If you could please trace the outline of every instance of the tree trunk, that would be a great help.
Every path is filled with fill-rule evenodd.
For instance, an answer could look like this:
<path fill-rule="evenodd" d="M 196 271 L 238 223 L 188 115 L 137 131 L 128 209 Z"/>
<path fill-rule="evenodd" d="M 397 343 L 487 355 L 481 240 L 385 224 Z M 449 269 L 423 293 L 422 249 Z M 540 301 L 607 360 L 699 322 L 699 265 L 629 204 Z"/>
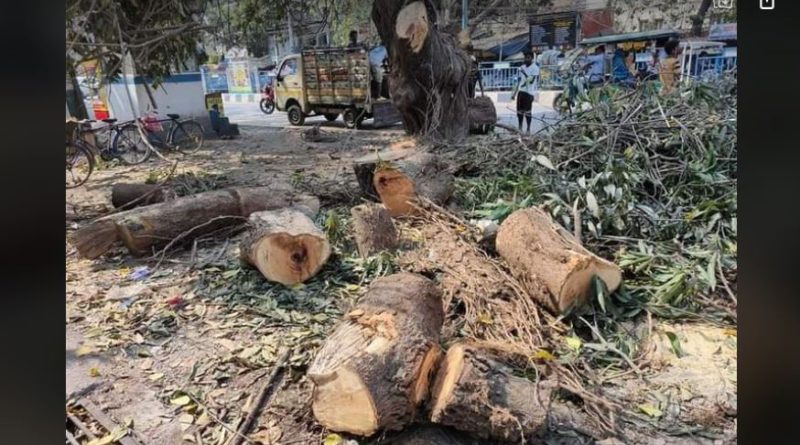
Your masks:
<path fill-rule="evenodd" d="M 545 424 L 553 385 L 548 382 L 536 383 L 524 378 L 513 376 L 506 367 L 497 361 L 489 354 L 466 344 L 460 343 L 451 347 L 441 364 L 433 387 L 431 401 L 431 418 L 433 422 L 454 427 L 459 430 L 471 433 L 481 438 L 517 442 L 528 440 L 539 432 Z"/>
<path fill-rule="evenodd" d="M 490 98 L 485 96 L 480 96 L 475 98 L 470 99 L 469 106 L 469 119 L 470 131 L 476 133 L 484 134 L 492 130 L 497 121 L 497 113 L 494 104 Z"/>
<path fill-rule="evenodd" d="M 81 256 L 91 259 L 97 258 L 106 252 L 118 241 L 122 241 L 133 255 L 141 255 L 149 252 L 153 248 L 165 245 L 180 235 L 187 241 L 220 228 L 243 223 L 243 219 L 255 211 L 278 209 L 293 206 L 301 206 L 318 211 L 319 203 L 315 197 L 293 193 L 288 191 L 277 191 L 269 187 L 237 188 L 206 192 L 144 207 L 129 210 L 98 219 L 74 232 L 68 241 L 76 248 Z"/>
<path fill-rule="evenodd" d="M 248 220 L 250 227 L 249 232 L 241 242 L 240 250 L 242 261 L 257 268 L 268 280 L 275 281 L 288 286 L 303 282 L 315 275 L 327 261 L 331 253 L 330 245 L 324 233 L 316 227 L 312 219 L 299 209 L 285 209 L 252 213 Z"/>
<path fill-rule="evenodd" d="M 324 426 L 332 430 L 364 436 L 369 436 L 380 430 L 399 430 L 413 421 L 418 408 L 428 397 L 430 380 L 441 355 L 439 336 L 444 317 L 440 291 L 433 281 L 416 274 L 400 273 L 375 280 L 360 301 L 328 337 L 308 369 L 308 376 L 315 384 L 312 401 L 312 409 L 317 420 Z"/>
<path fill-rule="evenodd" d="M 382 251 L 391 251 L 397 248 L 398 244 L 398 237 L 397 232 L 390 216 L 386 208 L 380 204 L 366 203 L 352 208 L 351 213 L 354 230 L 354 236 L 359 254 L 361 257 L 365 258 Z"/>
<path fill-rule="evenodd" d="M 112 185 L 111 197 L 112 205 L 116 208 L 131 208 L 163 202 L 172 199 L 176 197 L 175 193 L 171 190 L 158 185 L 152 184 L 119 183 Z"/>
<path fill-rule="evenodd" d="M 702 32 L 702 28 L 705 17 L 711 5 L 712 0 L 703 0 L 700 5 L 700 6 L 696 15 L 692 16 L 691 20 L 692 24 L 692 29 L 691 31 L 693 36 L 700 36 Z"/>
<path fill-rule="evenodd" d="M 478 440 L 470 437 L 460 432 L 444 426 L 428 424 L 429 425 L 418 425 L 410 427 L 395 436 L 385 439 L 380 442 L 381 445 L 487 445 L 485 441 Z"/>
<path fill-rule="evenodd" d="M 454 178 L 447 167 L 435 154 L 417 150 L 398 150 L 382 152 L 365 156 L 355 161 L 354 169 L 365 194 L 369 195 L 375 193 L 393 217 L 414 214 L 414 207 L 410 204 L 418 196 L 427 198 L 439 205 L 446 203 L 454 192 Z"/>
<path fill-rule="evenodd" d="M 410 134 L 427 136 L 434 139 L 459 140 L 465 138 L 468 132 L 467 109 L 467 89 L 470 61 L 466 52 L 459 48 L 453 36 L 439 31 L 436 27 L 437 14 L 431 0 L 417 1 L 406 4 L 392 0 L 375 0 L 373 4 L 372 19 L 389 54 L 391 70 L 389 86 L 391 99 L 400 112 L 406 129 Z"/>
<path fill-rule="evenodd" d="M 610 293 L 616 290 L 621 281 L 621 269 L 614 264 L 593 254 L 579 244 L 571 234 L 558 224 L 544 211 L 538 208 L 516 210 L 499 227 L 496 239 L 497 251 L 509 265 L 513 273 L 524 283 L 539 283 L 545 286 L 549 292 L 544 293 L 530 292 L 535 296 L 540 297 L 540 303 L 559 315 L 585 303 L 591 293 L 592 277 L 597 276 L 605 282 Z"/>

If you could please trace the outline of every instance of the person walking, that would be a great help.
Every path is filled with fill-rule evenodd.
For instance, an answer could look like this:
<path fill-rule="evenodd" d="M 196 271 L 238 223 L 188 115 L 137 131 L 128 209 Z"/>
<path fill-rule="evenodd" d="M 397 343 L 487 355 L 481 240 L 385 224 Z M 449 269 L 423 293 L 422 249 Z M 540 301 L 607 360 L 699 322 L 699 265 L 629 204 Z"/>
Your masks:
<path fill-rule="evenodd" d="M 523 126 L 523 116 L 527 123 L 527 133 L 530 134 L 530 130 L 532 119 L 532 105 L 537 88 L 540 72 L 539 66 L 533 60 L 533 54 L 526 51 L 524 64 L 520 66 L 517 72 L 517 82 L 511 96 L 512 100 L 516 99 L 518 126 L 521 133 Z"/>

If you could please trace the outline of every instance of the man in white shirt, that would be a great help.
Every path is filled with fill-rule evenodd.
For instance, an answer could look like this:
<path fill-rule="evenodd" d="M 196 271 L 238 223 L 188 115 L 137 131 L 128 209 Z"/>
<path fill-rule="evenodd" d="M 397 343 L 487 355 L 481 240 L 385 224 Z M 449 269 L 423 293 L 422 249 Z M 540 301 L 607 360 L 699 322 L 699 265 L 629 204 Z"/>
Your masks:
<path fill-rule="evenodd" d="M 533 62 L 533 54 L 528 51 L 525 55 L 525 60 L 524 64 L 520 66 L 517 72 L 517 83 L 512 94 L 512 101 L 516 95 L 517 105 L 517 113 L 519 130 L 522 131 L 523 116 L 527 124 L 527 132 L 530 133 L 532 117 L 531 113 L 533 100 L 537 89 L 540 72 L 539 66 Z"/>
<path fill-rule="evenodd" d="M 588 68 L 589 84 L 598 84 L 604 82 L 605 74 L 605 47 L 601 45 L 595 48 L 594 54 L 587 56 L 587 63 L 585 67 Z"/>

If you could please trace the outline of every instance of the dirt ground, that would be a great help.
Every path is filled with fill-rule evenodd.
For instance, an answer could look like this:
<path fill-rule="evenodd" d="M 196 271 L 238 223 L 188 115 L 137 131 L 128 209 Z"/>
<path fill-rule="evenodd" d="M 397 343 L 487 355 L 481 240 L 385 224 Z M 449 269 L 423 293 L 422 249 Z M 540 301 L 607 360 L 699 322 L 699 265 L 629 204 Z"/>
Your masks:
<path fill-rule="evenodd" d="M 87 397 L 119 423 L 132 420 L 137 436 L 146 444 L 225 444 L 246 415 L 252 402 L 282 351 L 292 349 L 292 357 L 269 404 L 254 424 L 250 437 L 253 443 L 294 444 L 320 444 L 328 433 L 314 422 L 310 409 L 311 386 L 303 375 L 309 360 L 339 316 L 348 309 L 372 278 L 385 270 L 381 262 L 359 260 L 345 251 L 346 241 L 334 244 L 334 257 L 315 279 L 292 288 L 266 283 L 257 272 L 240 266 L 237 237 L 199 239 L 196 248 L 171 251 L 162 262 L 152 258 L 133 258 L 120 247 L 97 260 L 80 259 L 72 246 L 66 244 L 66 399 Z M 647 366 L 640 374 L 621 375 L 602 383 L 607 390 L 633 393 L 640 402 L 641 428 L 654 421 L 697 425 L 696 430 L 678 431 L 671 437 L 651 437 L 641 443 L 736 443 L 736 331 L 705 325 L 673 325 L 651 321 L 637 326 L 647 350 Z M 242 137 L 231 141 L 209 140 L 200 152 L 189 156 L 166 154 L 170 160 L 179 159 L 176 176 L 195 178 L 192 187 L 252 186 L 299 187 L 313 179 L 316 184 L 354 183 L 350 160 L 404 138 L 400 129 L 359 131 L 322 127 L 337 140 L 330 143 L 306 143 L 300 130 L 241 127 Z M 67 191 L 67 232 L 110 210 L 110 187 L 117 182 L 141 182 L 163 178 L 171 165 L 155 157 L 142 166 L 112 166 L 96 171 L 85 186 Z M 335 215 L 325 213 L 328 196 L 348 188 L 315 189 L 323 204 L 320 221 L 331 233 L 337 232 Z M 573 436 L 572 440 L 555 438 L 545 443 L 593 443 Z M 682 354 L 676 354 L 670 336 L 679 338 Z"/>

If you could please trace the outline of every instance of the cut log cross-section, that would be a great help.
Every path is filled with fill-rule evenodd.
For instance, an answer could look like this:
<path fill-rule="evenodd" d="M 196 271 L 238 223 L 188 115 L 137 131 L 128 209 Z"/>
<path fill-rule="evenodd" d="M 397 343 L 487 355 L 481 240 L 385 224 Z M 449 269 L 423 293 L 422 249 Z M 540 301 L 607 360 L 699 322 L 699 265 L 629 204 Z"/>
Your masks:
<path fill-rule="evenodd" d="M 445 204 L 454 192 L 454 178 L 447 165 L 434 154 L 418 150 L 408 151 L 387 151 L 365 156 L 355 161 L 354 169 L 361 185 L 367 195 L 374 192 L 393 217 L 415 214 L 413 203 L 418 196 L 424 197 L 439 205 Z"/>
<path fill-rule="evenodd" d="M 369 436 L 380 430 L 399 430 L 414 420 L 418 407 L 427 399 L 432 376 L 441 355 L 438 339 L 444 316 L 440 291 L 432 281 L 420 275 L 402 273 L 376 279 L 361 300 L 326 340 L 308 369 L 308 376 L 315 384 L 312 402 L 312 409 L 317 420 L 331 430 L 365 436 Z"/>
<path fill-rule="evenodd" d="M 512 375 L 508 369 L 489 354 L 475 347 L 462 343 L 451 346 L 440 366 L 432 391 L 431 402 L 431 420 L 475 435 L 484 439 L 489 439 L 519 442 L 522 438 L 529 439 L 539 432 L 546 422 L 550 398 L 554 385 L 544 381 L 538 383 Z"/>
<path fill-rule="evenodd" d="M 122 241 L 131 253 L 138 255 L 149 253 L 154 248 L 165 245 L 180 236 L 187 241 L 227 226 L 242 224 L 248 215 L 256 211 L 277 209 L 294 206 L 300 206 L 317 212 L 319 208 L 319 202 L 316 197 L 266 187 L 238 188 L 213 191 L 178 198 L 174 200 L 128 210 L 98 219 L 72 233 L 69 240 L 82 257 L 91 259 L 99 257 L 106 252 L 118 241 Z"/>
<path fill-rule="evenodd" d="M 121 183 L 112 185 L 111 196 L 112 205 L 116 208 L 131 208 L 163 202 L 171 199 L 175 199 L 176 195 L 174 191 L 168 188 L 159 185 L 151 184 Z"/>
<path fill-rule="evenodd" d="M 241 258 L 244 262 L 255 267 L 269 280 L 288 285 L 292 285 L 303 282 L 315 275 L 327 261 L 331 253 L 330 245 L 325 235 L 303 211 L 291 209 L 255 212 L 251 214 L 248 220 L 250 228 L 240 245 Z"/>
<path fill-rule="evenodd" d="M 528 208 L 515 211 L 500 226 L 497 233 L 496 246 L 497 251 L 509 265 L 513 273 L 523 282 L 536 282 L 546 287 L 550 294 L 534 293 L 536 297 L 544 296 L 538 301 L 555 313 L 561 314 L 585 303 L 591 293 L 592 277 L 597 276 L 604 282 L 610 293 L 620 286 L 622 277 L 620 267 L 590 252 L 578 243 L 574 236 L 558 224 L 544 211 L 538 208 Z"/>
<path fill-rule="evenodd" d="M 351 209 L 351 213 L 355 239 L 358 251 L 361 257 L 365 258 L 375 254 L 381 251 L 393 251 L 398 245 L 398 237 L 396 229 L 392 220 L 388 212 L 385 207 L 379 204 L 371 203 L 367 203 L 356 206 Z"/>

